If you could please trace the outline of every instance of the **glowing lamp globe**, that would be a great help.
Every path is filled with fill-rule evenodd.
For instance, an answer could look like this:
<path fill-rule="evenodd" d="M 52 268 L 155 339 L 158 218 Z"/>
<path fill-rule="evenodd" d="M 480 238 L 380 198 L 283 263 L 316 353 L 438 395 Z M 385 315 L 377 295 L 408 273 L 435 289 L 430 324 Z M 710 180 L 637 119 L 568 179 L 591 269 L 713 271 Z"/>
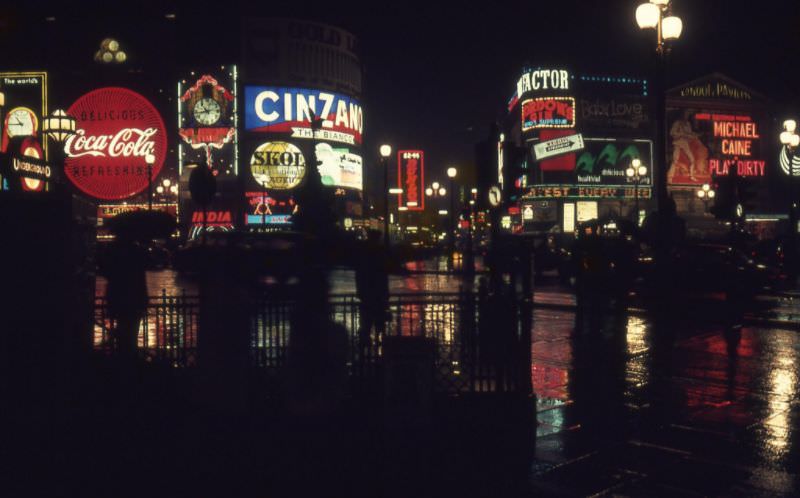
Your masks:
<path fill-rule="evenodd" d="M 426 188 L 425 192 L 427 196 L 432 196 L 433 194 L 433 189 L 429 187 L 427 188 Z"/>
<path fill-rule="evenodd" d="M 784 145 L 788 145 L 791 143 L 791 139 L 793 134 L 789 131 L 784 131 L 779 134 L 780 142 Z"/>
<path fill-rule="evenodd" d="M 438 192 L 440 197 L 446 195 L 446 189 L 443 187 L 441 187 Z"/>
<path fill-rule="evenodd" d="M 629 167 L 629 168 L 626 169 L 626 176 L 630 178 L 632 178 L 634 175 L 635 174 L 634 169 Z"/>
<path fill-rule="evenodd" d="M 457 171 L 455 167 L 451 167 L 447 169 L 447 176 L 452 179 L 456 177 Z"/>
<path fill-rule="evenodd" d="M 381 145 L 379 150 L 380 154 L 383 158 L 387 158 L 391 155 L 392 149 L 390 145 Z"/>
<path fill-rule="evenodd" d="M 647 170 L 645 166 L 639 166 L 638 171 L 639 176 L 645 176 L 647 172 Z"/>
<path fill-rule="evenodd" d="M 42 125 L 42 131 L 50 136 L 59 143 L 63 143 L 69 136 L 75 134 L 76 124 L 76 120 L 59 108 L 43 120 Z"/>
<path fill-rule="evenodd" d="M 707 196 L 711 199 L 715 197 L 715 192 L 714 190 L 710 190 L 707 194 Z"/>
<path fill-rule="evenodd" d="M 658 6 L 652 3 L 642 3 L 636 10 L 636 19 L 637 23 L 641 29 L 656 28 L 658 24 L 660 15 L 660 10 Z"/>
<path fill-rule="evenodd" d="M 681 19 L 675 16 L 667 16 L 662 21 L 662 35 L 665 40 L 675 40 L 679 38 L 682 32 L 683 25 Z"/>
<path fill-rule="evenodd" d="M 795 120 L 788 120 L 784 121 L 784 128 L 787 132 L 794 133 L 797 127 L 797 124 Z"/>

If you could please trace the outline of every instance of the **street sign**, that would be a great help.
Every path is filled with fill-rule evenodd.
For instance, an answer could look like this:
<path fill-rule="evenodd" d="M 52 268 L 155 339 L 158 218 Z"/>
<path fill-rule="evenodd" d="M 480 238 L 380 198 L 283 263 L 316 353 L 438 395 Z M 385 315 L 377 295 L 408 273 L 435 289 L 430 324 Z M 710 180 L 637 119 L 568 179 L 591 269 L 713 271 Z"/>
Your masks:
<path fill-rule="evenodd" d="M 488 196 L 489 202 L 492 207 L 496 207 L 499 206 L 502 200 L 502 193 L 499 187 L 495 185 L 490 188 L 488 192 Z"/>
<path fill-rule="evenodd" d="M 584 142 L 581 134 L 575 134 L 541 142 L 534 145 L 533 148 L 534 155 L 537 161 L 547 158 L 577 151 L 584 148 Z"/>

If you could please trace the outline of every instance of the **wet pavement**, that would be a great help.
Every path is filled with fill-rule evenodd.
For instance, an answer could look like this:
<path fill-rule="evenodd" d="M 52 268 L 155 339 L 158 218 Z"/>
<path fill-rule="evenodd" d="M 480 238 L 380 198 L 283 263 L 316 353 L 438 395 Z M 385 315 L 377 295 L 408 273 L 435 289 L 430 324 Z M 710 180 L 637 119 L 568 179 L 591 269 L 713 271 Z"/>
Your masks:
<path fill-rule="evenodd" d="M 786 496 L 798 493 L 800 460 L 799 420 L 800 335 L 794 330 L 734 325 L 730 327 L 624 313 L 615 316 L 585 317 L 569 311 L 537 309 L 533 349 L 533 381 L 538 400 L 537 440 L 531 480 L 535 493 L 556 496 Z"/>
<path fill-rule="evenodd" d="M 532 381 L 537 400 L 536 438 L 527 470 L 528 496 L 791 496 L 800 491 L 800 397 L 800 294 L 794 291 L 761 295 L 746 309 L 736 309 L 718 300 L 687 300 L 652 303 L 647 307 L 634 306 L 615 312 L 587 314 L 576 309 L 574 293 L 548 277 L 538 281 L 534 296 L 535 309 L 532 351 Z M 465 282 L 446 274 L 434 263 L 418 265 L 418 273 L 392 277 L 392 292 L 456 292 Z M 151 291 L 192 292 L 193 287 L 168 270 L 148 274 Z M 353 272 L 340 270 L 332 275 L 333 293 L 353 293 Z M 466 478 L 455 469 L 454 479 Z"/>

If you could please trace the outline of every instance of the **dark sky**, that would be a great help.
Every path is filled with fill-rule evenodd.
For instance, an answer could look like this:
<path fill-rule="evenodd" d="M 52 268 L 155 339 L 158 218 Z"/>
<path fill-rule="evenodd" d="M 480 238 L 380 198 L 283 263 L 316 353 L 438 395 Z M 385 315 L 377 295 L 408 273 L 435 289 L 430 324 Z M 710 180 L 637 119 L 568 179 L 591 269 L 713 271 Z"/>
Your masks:
<path fill-rule="evenodd" d="M 17 49 L 18 57 L 3 57 L 14 64 L 42 59 L 59 60 L 92 51 L 102 33 L 130 40 L 132 54 L 150 71 L 186 50 L 221 60 L 240 43 L 227 34 L 236 32 L 241 14 L 290 16 L 320 20 L 345 27 L 360 37 L 364 67 L 364 104 L 366 116 L 366 160 L 384 140 L 398 147 L 420 147 L 427 152 L 428 177 L 442 177 L 447 165 L 471 165 L 474 143 L 486 135 L 489 123 L 499 118 L 524 64 L 568 66 L 577 72 L 647 76 L 654 42 L 654 32 L 641 32 L 635 25 L 634 11 L 640 0 L 575 0 L 500 2 L 373 2 L 365 6 L 332 1 L 214 2 L 145 2 L 138 3 L 102 2 L 49 3 L 12 7 L 11 14 L 0 14 L 0 44 Z M 800 0 L 672 0 L 674 12 L 684 19 L 684 34 L 672 53 L 669 78 L 673 85 L 719 70 L 773 99 L 778 107 L 800 110 Z M 34 35 L 50 28 L 41 20 L 52 11 L 71 42 L 58 42 Z M 165 21 L 163 13 L 176 11 L 179 23 Z M 28 68 L 40 66 L 32 61 Z"/>

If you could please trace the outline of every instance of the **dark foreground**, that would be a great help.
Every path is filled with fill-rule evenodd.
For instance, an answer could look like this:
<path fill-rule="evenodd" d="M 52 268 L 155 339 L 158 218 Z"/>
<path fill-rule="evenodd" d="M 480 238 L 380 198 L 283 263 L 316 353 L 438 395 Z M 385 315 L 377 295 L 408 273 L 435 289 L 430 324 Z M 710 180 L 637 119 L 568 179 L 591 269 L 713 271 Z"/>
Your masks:
<path fill-rule="evenodd" d="M 284 395 L 266 396 L 247 375 L 212 392 L 205 387 L 220 384 L 184 370 L 143 364 L 130 371 L 101 356 L 56 369 L 43 365 L 29 385 L 46 385 L 44 392 L 13 388 L 4 404 L 4 432 L 9 436 L 2 446 L 4 496 L 592 496 L 788 496 L 798 489 L 799 446 L 800 337 L 795 329 L 763 325 L 722 304 L 683 301 L 681 310 L 585 314 L 564 306 L 535 309 L 532 376 L 536 401 L 507 394 L 474 394 L 457 397 L 384 396 L 350 397 L 330 411 L 299 414 Z M 784 309 L 797 307 L 793 297 L 781 301 Z"/>

